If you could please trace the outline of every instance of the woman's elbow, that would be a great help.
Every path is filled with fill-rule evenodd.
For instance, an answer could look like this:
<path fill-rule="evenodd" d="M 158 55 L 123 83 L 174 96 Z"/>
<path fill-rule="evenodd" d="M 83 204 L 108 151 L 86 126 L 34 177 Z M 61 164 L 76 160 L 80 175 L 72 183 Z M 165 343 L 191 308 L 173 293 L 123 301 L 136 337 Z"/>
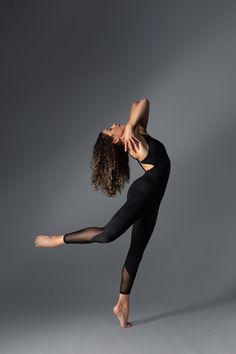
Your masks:
<path fill-rule="evenodd" d="M 144 103 L 145 102 L 146 104 L 150 104 L 150 100 L 149 102 L 148 97 L 147 99 L 146 97 L 142 99 Z"/>
<path fill-rule="evenodd" d="M 150 102 L 147 97 L 145 97 L 141 99 L 133 102 L 134 103 L 136 104 L 141 103 L 150 104 Z"/>

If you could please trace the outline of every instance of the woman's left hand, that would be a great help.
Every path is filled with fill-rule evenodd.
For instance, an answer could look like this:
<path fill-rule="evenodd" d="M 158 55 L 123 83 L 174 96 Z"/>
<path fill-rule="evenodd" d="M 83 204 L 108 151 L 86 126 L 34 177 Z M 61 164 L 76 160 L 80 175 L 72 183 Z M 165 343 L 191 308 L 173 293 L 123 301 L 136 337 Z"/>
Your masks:
<path fill-rule="evenodd" d="M 136 148 L 139 148 L 139 144 L 142 143 L 135 137 L 133 129 L 131 125 L 130 124 L 126 124 L 126 126 L 122 136 L 121 135 L 121 139 L 124 143 L 124 150 L 127 151 L 127 148 L 132 151 L 132 150 L 136 151 Z"/>

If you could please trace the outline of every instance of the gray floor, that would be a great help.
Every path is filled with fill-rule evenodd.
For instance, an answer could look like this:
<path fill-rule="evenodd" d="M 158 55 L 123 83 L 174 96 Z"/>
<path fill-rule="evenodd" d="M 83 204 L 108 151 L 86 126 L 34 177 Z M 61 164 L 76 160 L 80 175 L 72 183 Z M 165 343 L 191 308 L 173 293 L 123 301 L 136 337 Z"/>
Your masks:
<path fill-rule="evenodd" d="M 11 315 L 4 319 L 4 325 L 1 331 L 1 353 L 8 354 L 13 354 L 65 353 L 69 354 L 80 353 L 86 354 L 99 353 L 153 353 L 170 354 L 174 353 L 189 354 L 211 353 L 218 354 L 235 353 L 236 341 L 236 301 L 225 301 L 179 309 L 170 309 L 158 307 L 152 308 L 144 307 L 140 310 L 132 306 L 130 310 L 130 319 L 133 323 L 133 327 L 128 329 L 120 328 L 109 306 L 99 309 L 95 307 L 81 313 L 69 312 L 64 313 L 59 310 L 42 310 L 40 314 L 22 315 Z"/>

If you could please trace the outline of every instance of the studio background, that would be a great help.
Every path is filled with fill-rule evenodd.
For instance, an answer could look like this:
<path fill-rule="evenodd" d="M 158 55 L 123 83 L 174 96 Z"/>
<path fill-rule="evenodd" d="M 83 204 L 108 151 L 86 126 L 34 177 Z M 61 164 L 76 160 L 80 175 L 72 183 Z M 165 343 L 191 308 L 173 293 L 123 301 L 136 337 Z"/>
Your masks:
<path fill-rule="evenodd" d="M 47 249 L 35 248 L 34 239 L 37 234 L 62 234 L 89 226 L 103 226 L 124 203 L 129 185 L 144 172 L 137 162 L 130 158 L 131 179 L 122 194 L 112 199 L 94 191 L 90 183 L 90 162 L 93 146 L 100 130 L 114 123 L 126 123 L 132 101 L 146 97 L 150 102 L 148 133 L 164 143 L 171 160 L 171 172 L 165 195 L 162 201 L 155 230 L 145 251 L 130 297 L 130 320 L 135 319 L 141 325 L 133 328 L 131 334 L 140 331 L 142 340 L 127 339 L 126 352 L 143 352 L 148 337 L 142 337 L 145 325 L 154 327 L 149 352 L 202 352 L 181 345 L 174 341 L 162 342 L 162 347 L 157 347 L 156 338 L 164 328 L 158 330 L 156 317 L 176 314 L 222 301 L 234 301 L 236 287 L 235 190 L 236 171 L 235 162 L 235 94 L 236 90 L 235 73 L 236 49 L 235 2 L 206 0 L 192 1 L 67 1 L 2 1 L 0 6 L 2 59 L 1 88 L 1 237 L 0 262 L 1 286 L 1 345 L 4 353 L 65 353 L 110 352 L 119 329 L 111 311 L 118 297 L 121 271 L 129 246 L 131 228 L 115 242 L 109 244 L 69 245 Z M 103 346 L 98 343 L 103 336 L 109 341 Z M 230 339 L 225 336 L 218 346 L 222 344 Z M 106 330 L 113 332 L 110 338 Z"/>

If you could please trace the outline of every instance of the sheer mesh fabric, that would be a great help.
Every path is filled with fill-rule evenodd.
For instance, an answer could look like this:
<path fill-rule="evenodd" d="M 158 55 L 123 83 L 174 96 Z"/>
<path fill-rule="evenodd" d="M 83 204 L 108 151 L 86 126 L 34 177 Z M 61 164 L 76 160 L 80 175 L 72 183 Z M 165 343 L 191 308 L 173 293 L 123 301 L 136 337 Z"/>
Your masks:
<path fill-rule="evenodd" d="M 97 227 L 87 227 L 70 233 L 64 234 L 64 242 L 68 244 L 73 243 L 91 243 L 94 236 L 95 236 L 103 232 L 103 228 Z"/>
<path fill-rule="evenodd" d="M 121 276 L 120 289 L 120 293 L 123 294 L 130 294 L 131 290 L 135 277 L 136 276 L 131 276 L 127 270 L 125 266 L 126 265 L 123 265 L 122 270 Z"/>

